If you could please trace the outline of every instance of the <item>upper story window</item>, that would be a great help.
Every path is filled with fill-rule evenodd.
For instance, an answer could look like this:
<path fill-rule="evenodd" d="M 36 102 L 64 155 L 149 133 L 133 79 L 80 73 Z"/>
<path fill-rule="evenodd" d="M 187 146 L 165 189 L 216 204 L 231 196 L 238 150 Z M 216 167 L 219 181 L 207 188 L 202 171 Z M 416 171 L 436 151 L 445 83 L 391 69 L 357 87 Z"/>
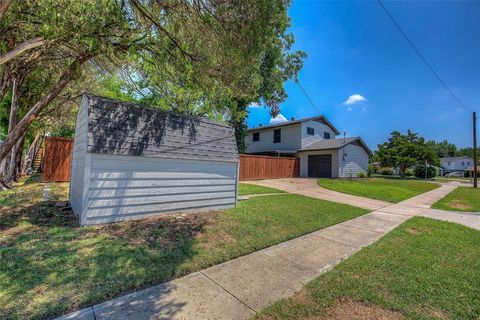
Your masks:
<path fill-rule="evenodd" d="M 314 134 L 314 128 L 308 127 L 307 128 L 307 135 L 313 136 Z"/>
<path fill-rule="evenodd" d="M 465 166 L 465 162 L 463 160 L 462 162 L 462 166 Z"/>
<path fill-rule="evenodd" d="M 254 132 L 252 136 L 252 140 L 253 142 L 257 142 L 260 141 L 260 132 Z"/>
<path fill-rule="evenodd" d="M 273 132 L 273 143 L 281 143 L 281 129 L 275 129 Z"/>
<path fill-rule="evenodd" d="M 331 136 L 329 132 L 324 132 L 324 139 L 330 139 Z"/>

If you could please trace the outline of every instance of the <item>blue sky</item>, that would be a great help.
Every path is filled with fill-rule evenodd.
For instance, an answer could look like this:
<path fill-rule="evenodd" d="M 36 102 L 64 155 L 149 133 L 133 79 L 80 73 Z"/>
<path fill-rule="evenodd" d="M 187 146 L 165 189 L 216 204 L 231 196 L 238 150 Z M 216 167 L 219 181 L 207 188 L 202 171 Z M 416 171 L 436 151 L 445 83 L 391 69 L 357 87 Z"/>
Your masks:
<path fill-rule="evenodd" d="M 341 131 L 346 131 L 347 136 L 362 136 L 369 146 L 373 148 L 387 139 L 391 131 L 411 129 L 428 139 L 441 140 L 446 139 L 460 146 L 469 146 L 471 142 L 472 114 L 455 101 L 427 68 L 393 24 L 377 2 L 340 2 L 306 1 L 296 0 L 288 11 L 292 19 L 291 30 L 297 39 L 294 48 L 307 52 L 308 56 L 299 75 L 300 82 L 322 113 Z M 451 89 L 465 104 L 478 111 L 480 106 L 480 2 L 434 2 L 430 1 L 414 2 L 394 2 L 386 1 L 385 5 L 433 67 Z M 289 97 L 281 106 L 281 113 L 287 119 L 313 116 L 319 113 L 309 102 L 295 82 L 291 81 L 286 84 Z M 251 107 L 247 121 L 250 127 L 268 123 L 271 118 L 267 109 Z M 353 104 L 344 103 L 353 94 L 361 95 L 366 101 Z"/>

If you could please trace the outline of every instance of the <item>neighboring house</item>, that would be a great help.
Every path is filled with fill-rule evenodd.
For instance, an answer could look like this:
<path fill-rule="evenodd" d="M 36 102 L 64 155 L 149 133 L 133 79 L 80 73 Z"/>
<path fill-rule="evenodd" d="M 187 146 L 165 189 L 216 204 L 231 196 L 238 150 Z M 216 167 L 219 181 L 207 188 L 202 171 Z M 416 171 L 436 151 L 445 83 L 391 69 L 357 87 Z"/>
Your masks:
<path fill-rule="evenodd" d="M 335 138 L 341 133 L 323 116 L 313 117 L 249 129 L 246 137 L 247 153 L 278 156 L 292 156 L 300 158 L 300 177 L 355 177 L 361 172 L 366 173 L 368 169 L 368 161 L 371 151 L 360 137 L 346 138 Z"/>
<path fill-rule="evenodd" d="M 466 172 L 471 168 L 473 167 L 473 159 L 469 157 L 465 156 L 461 156 L 463 157 L 446 157 L 440 158 L 441 162 L 440 166 L 441 170 L 441 175 L 444 175 L 451 172 Z"/>
<path fill-rule="evenodd" d="M 207 120 L 188 117 L 133 104 L 96 96 L 84 95 L 77 117 L 71 174 L 70 195 L 71 207 L 79 219 L 81 225 L 87 225 L 133 219 L 176 211 L 215 209 L 235 206 L 237 197 L 237 176 L 239 159 L 233 129 L 223 124 Z"/>

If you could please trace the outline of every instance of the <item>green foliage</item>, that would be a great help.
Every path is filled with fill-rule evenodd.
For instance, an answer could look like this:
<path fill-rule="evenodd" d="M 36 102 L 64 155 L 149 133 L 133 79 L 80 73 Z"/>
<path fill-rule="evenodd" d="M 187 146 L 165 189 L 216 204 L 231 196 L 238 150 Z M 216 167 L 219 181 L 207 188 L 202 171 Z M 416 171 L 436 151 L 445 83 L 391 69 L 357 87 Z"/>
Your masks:
<path fill-rule="evenodd" d="M 425 165 L 421 164 L 419 164 L 415 166 L 414 173 L 416 177 L 425 179 Z M 437 174 L 437 170 L 435 167 L 429 166 L 427 168 L 427 179 L 435 178 Z"/>
<path fill-rule="evenodd" d="M 414 176 L 415 173 L 413 169 L 409 168 L 407 170 L 406 168 L 405 175 L 406 177 L 410 177 Z"/>
<path fill-rule="evenodd" d="M 432 165 L 439 165 L 439 158 L 432 146 L 425 143 L 424 138 L 420 137 L 416 134 L 408 130 L 405 135 L 397 131 L 392 132 L 388 141 L 382 144 L 378 145 L 378 156 L 383 166 L 399 167 L 401 176 L 405 178 L 405 170 L 410 167 L 417 164 L 423 163 L 426 161 Z"/>
<path fill-rule="evenodd" d="M 446 140 L 441 141 L 443 142 L 438 142 L 431 140 L 427 141 L 426 144 L 434 150 L 439 158 L 446 157 L 452 157 L 456 156 L 457 152 L 457 148 L 455 144 L 451 143 L 450 143 Z"/>
<path fill-rule="evenodd" d="M 362 171 L 357 173 L 357 178 L 366 178 L 367 176 L 368 175 L 364 172 Z"/>
<path fill-rule="evenodd" d="M 380 167 L 379 173 L 382 175 L 393 175 L 394 173 L 394 172 L 393 168 L 389 167 L 382 167 L 381 169 Z"/>

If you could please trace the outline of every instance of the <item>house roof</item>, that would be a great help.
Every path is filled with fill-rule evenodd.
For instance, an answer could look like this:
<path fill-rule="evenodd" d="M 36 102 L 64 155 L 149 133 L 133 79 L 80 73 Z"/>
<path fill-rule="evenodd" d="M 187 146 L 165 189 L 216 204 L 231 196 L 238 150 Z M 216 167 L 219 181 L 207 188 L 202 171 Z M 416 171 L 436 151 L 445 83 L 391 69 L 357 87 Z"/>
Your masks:
<path fill-rule="evenodd" d="M 467 156 L 461 156 L 457 157 L 443 157 L 439 159 L 443 162 L 454 161 L 455 161 L 464 159 L 473 160 L 473 159 Z"/>
<path fill-rule="evenodd" d="M 180 159 L 224 161 L 233 162 L 238 161 L 238 155 L 233 128 L 223 124 L 206 119 L 190 117 L 137 104 L 91 95 L 85 95 L 83 99 L 87 99 L 88 113 L 88 152 L 94 153 Z"/>
<path fill-rule="evenodd" d="M 299 150 L 300 152 L 303 151 L 329 150 L 334 149 L 339 149 L 345 146 L 353 143 L 358 141 L 360 145 L 364 148 L 366 152 L 370 155 L 372 154 L 371 150 L 368 147 L 360 137 L 351 137 L 347 138 L 329 139 L 324 139 L 316 141 L 306 146 Z"/>
<path fill-rule="evenodd" d="M 270 125 L 260 126 L 255 128 L 251 128 L 247 130 L 250 132 L 253 131 L 257 131 L 274 128 L 282 127 L 297 124 L 308 121 L 315 120 L 319 120 L 332 129 L 336 135 L 339 135 L 340 133 L 326 117 L 322 115 L 321 115 L 319 116 L 318 116 L 306 118 L 296 120 L 288 121 Z"/>

